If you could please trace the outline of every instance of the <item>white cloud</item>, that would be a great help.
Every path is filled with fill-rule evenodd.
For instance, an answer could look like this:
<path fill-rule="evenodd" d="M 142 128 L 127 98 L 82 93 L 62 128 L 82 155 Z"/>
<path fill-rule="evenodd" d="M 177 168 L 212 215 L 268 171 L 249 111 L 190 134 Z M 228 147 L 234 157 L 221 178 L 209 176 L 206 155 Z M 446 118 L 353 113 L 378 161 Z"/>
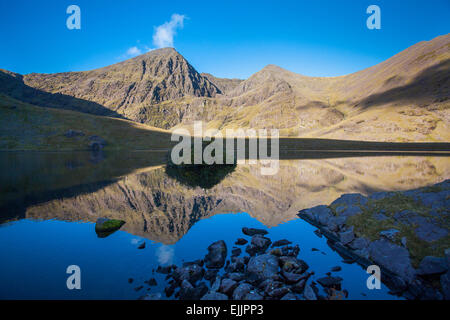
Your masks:
<path fill-rule="evenodd" d="M 170 21 L 163 24 L 155 28 L 153 36 L 153 44 L 158 48 L 169 47 L 173 47 L 174 37 L 176 34 L 177 29 L 182 29 L 185 17 L 184 15 L 177 14 L 173 14 Z"/>
<path fill-rule="evenodd" d="M 172 264 L 173 263 L 174 255 L 174 248 L 169 246 L 163 245 L 156 250 L 156 254 L 158 261 L 159 264 L 162 265 Z"/>
<path fill-rule="evenodd" d="M 163 24 L 159 26 L 154 28 L 153 41 L 154 46 L 150 47 L 144 44 L 142 44 L 140 40 L 137 40 L 137 45 L 129 48 L 119 59 L 128 59 L 159 48 L 168 47 L 173 47 L 174 43 L 174 37 L 176 34 L 178 29 L 182 29 L 184 25 L 185 15 L 181 15 L 176 13 L 172 15 L 170 21 Z"/>
<path fill-rule="evenodd" d="M 128 57 L 132 57 L 142 54 L 141 48 L 140 50 L 138 47 L 134 46 L 132 47 L 131 47 L 127 50 L 126 55 Z"/>

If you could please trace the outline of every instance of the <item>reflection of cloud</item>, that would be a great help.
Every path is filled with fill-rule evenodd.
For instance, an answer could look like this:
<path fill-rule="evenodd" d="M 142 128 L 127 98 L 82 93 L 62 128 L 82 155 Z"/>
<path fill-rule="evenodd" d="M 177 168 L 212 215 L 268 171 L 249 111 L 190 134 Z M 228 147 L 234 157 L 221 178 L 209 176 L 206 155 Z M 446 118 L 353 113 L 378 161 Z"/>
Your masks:
<path fill-rule="evenodd" d="M 156 254 L 158 261 L 159 264 L 164 265 L 171 264 L 173 263 L 174 255 L 174 248 L 169 246 L 163 245 L 156 250 Z"/>

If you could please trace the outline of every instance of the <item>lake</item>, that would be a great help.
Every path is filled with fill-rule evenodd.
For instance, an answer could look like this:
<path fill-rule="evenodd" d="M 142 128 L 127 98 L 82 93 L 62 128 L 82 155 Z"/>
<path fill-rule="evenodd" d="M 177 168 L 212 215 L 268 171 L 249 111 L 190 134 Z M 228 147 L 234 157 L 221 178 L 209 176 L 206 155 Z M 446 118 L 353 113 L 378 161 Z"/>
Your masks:
<path fill-rule="evenodd" d="M 285 156 L 276 175 L 262 176 L 259 164 L 246 164 L 209 172 L 204 176 L 194 171 L 173 170 L 166 166 L 166 152 L 93 153 L 83 152 L 72 153 L 0 152 L 0 279 L 0 299 L 136 299 L 148 292 L 161 292 L 164 299 L 165 275 L 154 272 L 158 266 L 165 266 L 203 258 L 212 242 L 224 239 L 230 252 L 236 239 L 244 236 L 241 231 L 242 227 L 266 228 L 272 241 L 286 238 L 301 247 L 299 257 L 307 262 L 317 278 L 323 276 L 335 265 L 343 268 L 336 274 L 343 278 L 342 287 L 348 291 L 350 299 L 398 299 L 383 285 L 380 290 L 369 290 L 366 285 L 368 275 L 362 267 L 356 264 L 343 263 L 343 258 L 329 247 L 325 238 L 315 235 L 316 228 L 297 216 L 299 210 L 323 204 L 328 205 L 344 193 L 359 193 L 366 195 L 380 191 L 401 191 L 431 185 L 450 178 L 450 162 L 448 157 L 435 155 L 321 154 L 314 152 Z M 94 229 L 99 216 L 124 220 L 125 224 L 120 230 L 104 238 L 98 237 Z M 77 264 L 81 270 L 81 290 L 68 290 L 66 267 Z M 150 288 L 142 282 L 154 277 L 159 285 Z M 137 249 L 142 240 L 146 243 L 145 249 Z"/>

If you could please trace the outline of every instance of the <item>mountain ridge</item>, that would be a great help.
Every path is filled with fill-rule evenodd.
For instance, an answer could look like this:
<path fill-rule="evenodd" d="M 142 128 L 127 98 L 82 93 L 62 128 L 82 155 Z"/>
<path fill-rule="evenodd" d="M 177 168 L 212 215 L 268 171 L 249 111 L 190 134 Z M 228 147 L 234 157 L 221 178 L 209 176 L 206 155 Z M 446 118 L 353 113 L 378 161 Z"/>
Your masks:
<path fill-rule="evenodd" d="M 47 96 L 43 101 L 53 107 L 59 107 L 51 98 L 71 97 L 79 100 L 65 101 L 63 106 L 84 112 L 120 117 L 165 129 L 188 127 L 195 121 L 204 121 L 208 127 L 223 130 L 230 128 L 278 128 L 282 136 L 315 137 L 355 140 L 396 141 L 450 141 L 449 89 L 450 59 L 450 33 L 427 41 L 420 42 L 376 65 L 354 73 L 337 77 L 309 77 L 269 64 L 245 80 L 218 78 L 210 74 L 197 72 L 182 55 L 172 48 L 157 49 L 113 65 L 88 71 L 51 74 L 33 74 L 21 75 L 4 71 L 0 72 L 0 92 L 20 100 L 39 105 L 39 99 L 28 101 L 31 88 Z M 17 89 L 1 80 L 9 77 L 28 90 Z M 21 97 L 17 92 L 27 92 Z"/>

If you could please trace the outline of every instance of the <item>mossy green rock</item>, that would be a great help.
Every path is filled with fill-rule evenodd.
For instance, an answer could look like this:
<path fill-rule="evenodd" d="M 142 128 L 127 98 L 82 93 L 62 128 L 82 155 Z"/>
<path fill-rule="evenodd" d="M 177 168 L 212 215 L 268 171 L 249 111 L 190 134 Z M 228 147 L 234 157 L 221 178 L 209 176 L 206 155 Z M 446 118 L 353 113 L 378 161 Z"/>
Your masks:
<path fill-rule="evenodd" d="M 95 230 L 96 232 L 99 237 L 105 237 L 116 231 L 122 227 L 125 223 L 125 221 L 116 219 L 100 218 L 96 221 Z"/>

